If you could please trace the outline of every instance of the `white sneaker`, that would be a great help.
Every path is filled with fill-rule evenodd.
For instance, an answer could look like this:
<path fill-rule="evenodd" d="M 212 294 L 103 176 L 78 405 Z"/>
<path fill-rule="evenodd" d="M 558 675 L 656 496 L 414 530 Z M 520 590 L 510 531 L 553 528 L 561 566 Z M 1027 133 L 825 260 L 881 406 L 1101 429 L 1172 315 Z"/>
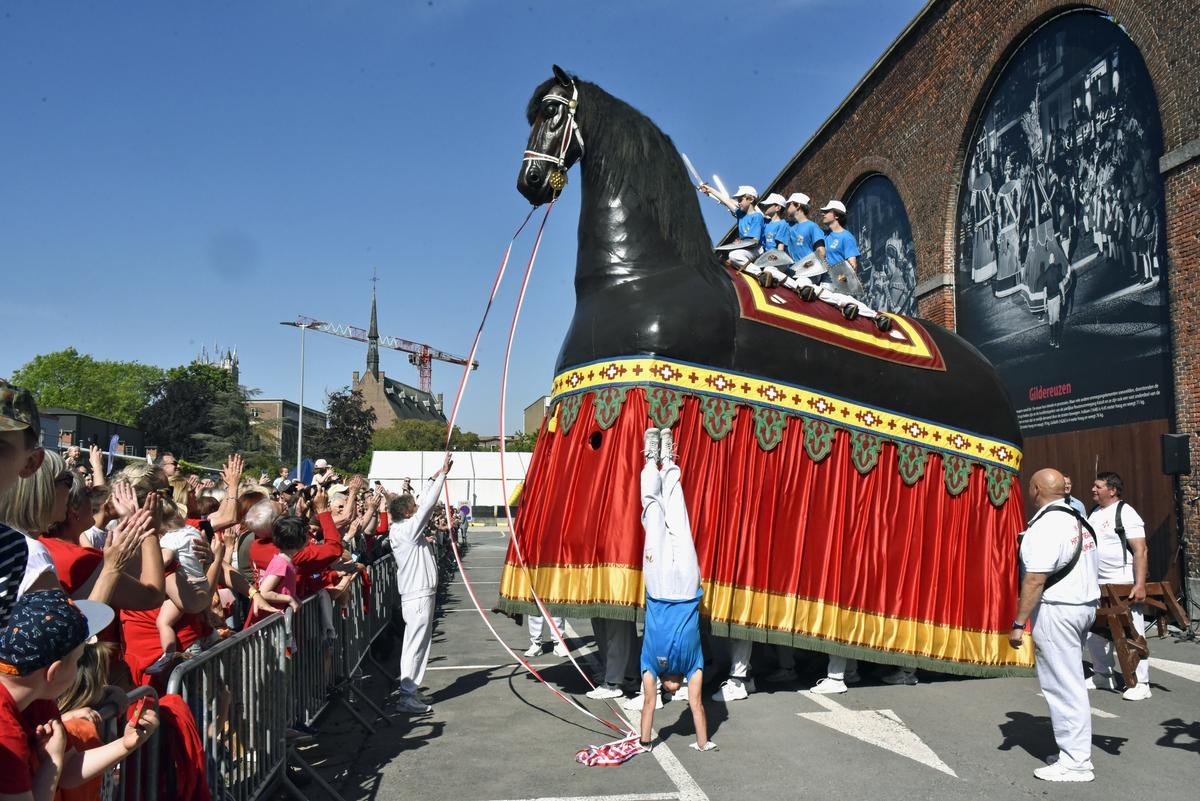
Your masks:
<path fill-rule="evenodd" d="M 1052 782 L 1089 782 L 1094 780 L 1094 773 L 1090 770 L 1074 770 L 1065 767 L 1056 762 L 1033 770 L 1034 776 L 1039 779 Z"/>
<path fill-rule="evenodd" d="M 620 687 L 616 685 L 600 684 L 593 689 L 586 693 L 586 697 L 596 700 L 603 700 L 623 697 L 624 693 Z"/>
<path fill-rule="evenodd" d="M 660 450 L 660 433 L 658 428 L 648 428 L 644 434 L 644 449 L 643 453 L 647 461 L 658 461 Z"/>
<path fill-rule="evenodd" d="M 712 696 L 712 700 L 720 702 L 728 702 L 745 699 L 749 696 L 748 684 L 741 679 L 731 678 L 725 681 L 717 692 Z"/>
<path fill-rule="evenodd" d="M 643 692 L 625 700 L 622 704 L 622 708 L 628 711 L 639 711 L 643 708 L 645 699 Z M 661 693 L 655 692 L 655 709 L 661 709 L 663 706 L 663 701 Z"/>
<path fill-rule="evenodd" d="M 569 648 L 563 643 L 556 643 L 553 650 L 554 655 L 560 658 L 566 658 L 570 652 Z"/>
<path fill-rule="evenodd" d="M 918 680 L 913 671 L 906 669 L 897 669 L 881 677 L 882 681 L 887 684 L 893 685 L 912 686 L 918 684 Z"/>
<path fill-rule="evenodd" d="M 797 681 L 797 675 L 794 669 L 784 668 L 779 668 L 764 678 L 764 681 L 771 683 L 782 683 Z"/>
<path fill-rule="evenodd" d="M 542 651 L 542 645 L 540 642 L 531 644 L 531 646 L 523 652 L 523 656 L 528 657 L 535 657 L 541 655 Z"/>
<path fill-rule="evenodd" d="M 427 713 L 431 711 L 431 706 L 421 701 L 414 696 L 410 695 L 402 695 L 397 703 L 397 708 L 401 711 L 417 714 Z"/>
<path fill-rule="evenodd" d="M 810 689 L 810 692 L 818 694 L 841 694 L 847 692 L 847 688 L 846 683 L 842 680 L 833 679 L 829 677 L 824 677 L 817 684 Z"/>
<path fill-rule="evenodd" d="M 1086 689 L 1091 690 L 1103 689 L 1106 690 L 1116 690 L 1117 686 L 1115 678 L 1112 674 L 1106 673 L 1095 673 L 1084 681 Z"/>
<path fill-rule="evenodd" d="M 660 442 L 659 461 L 674 460 L 675 456 L 674 450 L 673 435 L 671 429 L 665 428 L 660 430 Z"/>
<path fill-rule="evenodd" d="M 1151 689 L 1148 683 L 1143 682 L 1126 689 L 1122 695 L 1123 700 L 1136 701 L 1145 700 L 1152 697 Z"/>

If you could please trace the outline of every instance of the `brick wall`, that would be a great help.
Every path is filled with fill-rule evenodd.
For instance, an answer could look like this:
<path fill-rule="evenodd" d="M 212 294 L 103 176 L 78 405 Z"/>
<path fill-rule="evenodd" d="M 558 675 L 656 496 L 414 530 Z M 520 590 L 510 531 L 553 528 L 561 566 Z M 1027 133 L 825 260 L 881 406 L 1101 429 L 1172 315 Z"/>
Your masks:
<path fill-rule="evenodd" d="M 1155 86 L 1162 122 L 1165 155 L 1193 144 L 1200 133 L 1200 26 L 1196 24 L 1197 0 L 1167 0 L 1154 4 L 1117 0 L 1102 0 L 1084 5 L 1051 0 L 933 0 L 844 105 L 783 170 L 769 191 L 804 191 L 817 201 L 844 196 L 866 173 L 881 172 L 895 184 L 908 212 L 916 250 L 919 282 L 953 272 L 957 206 L 966 150 L 989 90 L 1005 66 L 1007 58 L 1043 21 L 1075 8 L 1096 8 L 1114 17 L 1139 49 Z M 1194 157 L 1165 173 L 1168 274 L 1172 312 L 1177 414 L 1174 429 L 1183 432 L 1200 432 L 1200 252 L 1200 161 Z M 918 301 L 921 316 L 951 327 L 954 322 L 954 290 L 944 286 L 931 290 Z M 1200 535 L 1186 536 L 1195 598 L 1200 596 Z M 1184 504 L 1185 532 L 1200 532 L 1200 504 Z M 1184 499 L 1200 495 L 1199 475 L 1184 480 Z M 1146 443 L 1158 465 L 1158 442 Z M 1197 474 L 1200 470 L 1200 450 L 1197 446 Z"/>

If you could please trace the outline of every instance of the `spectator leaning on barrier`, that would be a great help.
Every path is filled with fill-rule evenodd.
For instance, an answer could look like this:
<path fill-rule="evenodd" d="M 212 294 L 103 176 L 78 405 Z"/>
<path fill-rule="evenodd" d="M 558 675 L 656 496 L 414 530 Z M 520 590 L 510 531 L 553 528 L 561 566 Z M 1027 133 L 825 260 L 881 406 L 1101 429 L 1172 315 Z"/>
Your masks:
<path fill-rule="evenodd" d="M 403 619 L 405 624 L 401 656 L 401 676 L 399 709 L 414 713 L 430 712 L 431 706 L 419 689 L 428 661 L 437 586 L 437 569 L 432 540 L 424 535 L 424 530 L 438 500 L 446 477 L 454 462 L 448 453 L 442 466 L 427 483 L 418 500 L 407 492 L 393 498 L 387 507 L 391 523 L 388 536 L 396 561 Z"/>

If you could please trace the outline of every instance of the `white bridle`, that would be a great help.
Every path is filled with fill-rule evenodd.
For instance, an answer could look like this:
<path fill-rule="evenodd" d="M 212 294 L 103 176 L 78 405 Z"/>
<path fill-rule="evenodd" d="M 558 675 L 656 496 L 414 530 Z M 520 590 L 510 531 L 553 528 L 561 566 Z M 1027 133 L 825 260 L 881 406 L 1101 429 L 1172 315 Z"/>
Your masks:
<path fill-rule="evenodd" d="M 577 86 L 573 80 L 571 84 L 572 93 L 570 99 L 556 94 L 548 94 L 542 99 L 543 103 L 548 102 L 561 103 L 567 107 L 567 117 L 561 142 L 561 146 L 557 155 L 528 150 L 524 152 L 523 162 L 540 161 L 545 161 L 553 163 L 559 172 L 565 172 L 566 160 L 566 154 L 570 143 L 573 139 L 578 145 L 582 158 L 585 148 L 581 130 L 576 122 L 575 117 L 578 106 L 578 91 Z"/>

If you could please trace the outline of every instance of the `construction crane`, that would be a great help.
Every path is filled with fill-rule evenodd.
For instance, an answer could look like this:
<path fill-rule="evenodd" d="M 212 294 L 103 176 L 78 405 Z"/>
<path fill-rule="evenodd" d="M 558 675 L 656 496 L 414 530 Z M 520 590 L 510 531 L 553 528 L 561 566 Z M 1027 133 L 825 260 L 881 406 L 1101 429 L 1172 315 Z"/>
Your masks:
<path fill-rule="evenodd" d="M 466 358 L 443 352 L 428 345 L 390 336 L 381 336 L 355 326 L 344 324 L 325 322 L 301 314 L 293 325 L 357 341 L 368 343 L 375 341 L 381 346 L 408 353 L 409 362 L 418 367 L 420 388 L 423 393 L 432 394 L 432 360 L 437 360 L 453 364 L 464 365 L 468 363 Z M 471 361 L 471 370 L 478 369 L 478 361 Z M 374 318 L 374 302 L 371 316 Z"/>

